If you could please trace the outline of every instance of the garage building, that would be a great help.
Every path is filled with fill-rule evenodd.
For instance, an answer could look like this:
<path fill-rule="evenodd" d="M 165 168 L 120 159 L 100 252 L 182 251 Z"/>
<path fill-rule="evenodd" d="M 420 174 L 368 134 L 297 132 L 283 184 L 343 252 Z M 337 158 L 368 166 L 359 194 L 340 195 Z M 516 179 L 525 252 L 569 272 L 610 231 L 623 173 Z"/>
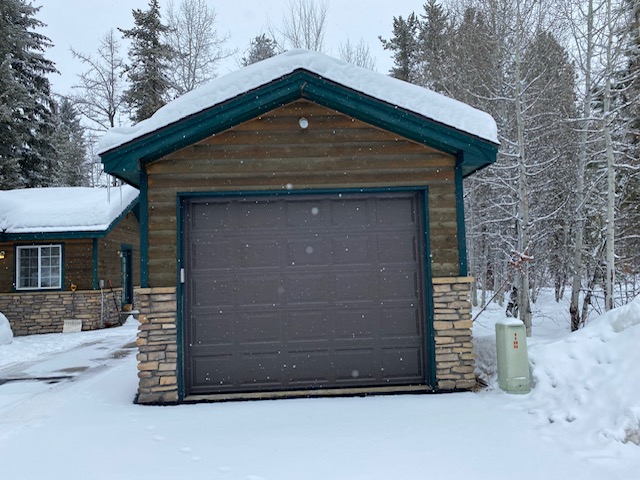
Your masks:
<path fill-rule="evenodd" d="M 228 74 L 175 100 L 135 127 L 110 131 L 102 141 L 101 155 L 106 171 L 140 189 L 141 265 L 138 402 L 155 404 L 240 398 L 466 390 L 475 385 L 464 225 L 462 178 L 495 161 L 498 146 L 495 122 L 488 114 L 422 88 L 314 52 L 292 51 Z"/>

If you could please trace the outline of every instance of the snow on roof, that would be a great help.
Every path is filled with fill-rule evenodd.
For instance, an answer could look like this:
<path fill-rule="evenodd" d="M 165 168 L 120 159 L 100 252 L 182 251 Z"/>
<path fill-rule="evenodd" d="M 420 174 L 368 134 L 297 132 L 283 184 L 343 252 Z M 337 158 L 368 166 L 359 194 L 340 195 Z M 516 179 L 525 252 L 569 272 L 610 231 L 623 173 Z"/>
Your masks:
<path fill-rule="evenodd" d="M 37 188 L 0 191 L 0 231 L 11 234 L 30 233 L 105 231 L 137 198 L 138 190 L 128 185 L 124 185 L 120 187 L 104 188 L 74 187 Z"/>
<path fill-rule="evenodd" d="M 496 123 L 490 115 L 463 103 L 432 91 L 322 54 L 305 50 L 293 50 L 246 67 L 216 79 L 176 99 L 160 109 L 150 118 L 130 127 L 112 129 L 101 138 L 98 154 L 104 153 L 188 116 L 207 109 L 301 69 L 305 70 L 369 96 L 413 112 L 435 121 L 497 144 L 498 140 Z"/>

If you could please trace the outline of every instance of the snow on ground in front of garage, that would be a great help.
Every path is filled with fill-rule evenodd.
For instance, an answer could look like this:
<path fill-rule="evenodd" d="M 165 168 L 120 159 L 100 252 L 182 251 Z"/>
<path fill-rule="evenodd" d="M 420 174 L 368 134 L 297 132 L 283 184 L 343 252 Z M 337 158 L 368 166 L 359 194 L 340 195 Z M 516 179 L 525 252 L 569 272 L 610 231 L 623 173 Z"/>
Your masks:
<path fill-rule="evenodd" d="M 350 479 L 428 478 L 451 479 L 570 479 L 635 479 L 640 468 L 640 447 L 634 444 L 633 426 L 640 407 L 640 371 L 637 367 L 640 338 L 640 300 L 593 321 L 587 328 L 570 336 L 563 314 L 565 305 L 558 306 L 548 298 L 540 298 L 536 310 L 530 352 L 536 385 L 529 395 L 509 395 L 499 391 L 491 374 L 493 323 L 502 316 L 502 308 L 493 307 L 480 317 L 473 332 L 478 342 L 481 368 L 488 373 L 489 388 L 479 393 L 468 393 L 236 402 L 165 407 L 138 406 L 132 403 L 137 385 L 135 350 L 130 348 L 136 332 L 136 321 L 130 321 L 123 327 L 102 331 L 15 338 L 11 344 L 0 346 L 0 477 L 10 479 L 179 479 Z M 11 373 L 26 377 L 67 376 L 54 383 L 26 380 L 2 383 Z"/>

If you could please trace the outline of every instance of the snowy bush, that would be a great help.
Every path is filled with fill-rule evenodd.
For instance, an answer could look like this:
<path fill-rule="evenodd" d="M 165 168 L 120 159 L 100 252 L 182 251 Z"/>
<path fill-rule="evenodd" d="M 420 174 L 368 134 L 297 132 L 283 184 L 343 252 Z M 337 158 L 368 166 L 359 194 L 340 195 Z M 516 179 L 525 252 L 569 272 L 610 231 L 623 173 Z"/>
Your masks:
<path fill-rule="evenodd" d="M 8 319 L 0 312 L 0 345 L 6 345 L 11 343 L 13 339 L 13 333 L 10 326 Z"/>

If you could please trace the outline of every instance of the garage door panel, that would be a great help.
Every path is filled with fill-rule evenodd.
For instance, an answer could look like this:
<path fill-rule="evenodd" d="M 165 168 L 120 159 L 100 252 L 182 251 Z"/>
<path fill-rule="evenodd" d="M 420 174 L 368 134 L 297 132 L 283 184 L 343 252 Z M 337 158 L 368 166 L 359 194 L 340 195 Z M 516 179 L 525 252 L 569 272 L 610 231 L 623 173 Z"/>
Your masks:
<path fill-rule="evenodd" d="M 418 346 L 408 348 L 404 347 L 388 348 L 384 348 L 382 352 L 382 367 L 384 370 L 385 378 L 394 379 L 414 379 L 423 377 L 421 357 L 421 348 Z"/>
<path fill-rule="evenodd" d="M 186 220 L 185 251 L 188 268 L 185 292 L 185 384 L 187 393 L 205 393 L 395 385 L 424 382 L 424 316 L 421 208 L 418 195 L 410 193 L 315 195 L 237 199 L 194 199 L 187 204 L 190 217 Z"/>
<path fill-rule="evenodd" d="M 199 386 L 211 388 L 229 387 L 233 386 L 232 376 L 233 374 L 231 366 L 233 365 L 234 360 L 232 355 L 220 355 L 216 356 L 211 355 L 204 357 L 193 356 L 191 359 L 191 368 L 193 379 L 193 384 Z"/>
<path fill-rule="evenodd" d="M 267 274 L 256 271 L 253 275 L 238 275 L 238 272 L 227 274 L 220 278 L 226 279 L 232 287 L 238 299 L 236 303 L 240 307 L 248 307 L 248 308 L 260 306 L 271 307 L 279 303 L 279 290 L 280 278 L 278 274 Z"/>
<path fill-rule="evenodd" d="M 348 340 L 355 339 L 368 339 L 370 340 L 374 338 L 374 327 L 378 325 L 379 317 L 377 309 L 369 308 L 349 308 L 347 309 L 341 309 L 333 313 L 335 320 L 335 338 Z"/>
<path fill-rule="evenodd" d="M 377 200 L 376 209 L 376 215 L 378 223 L 387 227 L 414 226 L 417 222 L 416 213 L 418 211 L 415 204 L 415 199 L 399 198 L 382 198 Z"/>
<path fill-rule="evenodd" d="M 352 228 L 364 227 L 370 223 L 368 215 L 367 203 L 367 199 L 357 198 L 337 200 L 331 200 L 330 212 L 331 226 L 348 226 Z"/>
<path fill-rule="evenodd" d="M 211 208 L 211 204 L 208 202 L 191 203 L 191 212 L 189 217 L 191 229 L 199 231 L 214 231 L 218 229 L 224 229 L 228 228 L 232 225 L 234 204 L 230 202 L 219 201 L 215 203 L 215 208 Z"/>
<path fill-rule="evenodd" d="M 327 326 L 330 321 L 327 317 L 327 312 L 322 309 L 314 308 L 311 310 L 298 310 L 290 312 L 286 314 L 285 329 L 285 335 L 288 345 L 293 345 L 310 342 L 328 342 L 327 333 Z"/>
<path fill-rule="evenodd" d="M 415 234 L 407 235 L 405 231 L 402 236 L 397 232 L 379 234 L 377 238 L 377 256 L 379 264 L 415 264 L 418 260 L 418 243 Z"/>
<path fill-rule="evenodd" d="M 199 272 L 196 274 L 194 273 L 189 286 L 190 293 L 189 300 L 194 307 L 215 307 L 226 308 L 235 304 L 235 286 L 233 282 L 233 278 L 221 276 L 213 279 L 207 272 Z"/>
<path fill-rule="evenodd" d="M 287 264 L 298 267 L 311 266 L 325 266 L 330 260 L 330 252 L 326 241 L 319 236 L 308 236 L 301 238 L 294 238 L 285 240 L 287 247 Z"/>
<path fill-rule="evenodd" d="M 380 326 L 381 336 L 390 338 L 407 337 L 411 337 L 419 339 L 422 334 L 421 321 L 419 309 L 415 306 L 410 305 L 409 307 L 401 306 L 383 308 L 381 313 L 382 319 Z"/>
<path fill-rule="evenodd" d="M 332 371 L 331 364 L 331 359 L 328 351 L 309 350 L 309 351 L 292 352 L 289 357 L 288 372 L 287 382 L 289 386 L 298 388 L 311 387 L 319 387 L 331 383 L 332 380 L 327 373 Z"/>
<path fill-rule="evenodd" d="M 321 199 L 314 201 L 310 201 L 307 199 L 298 201 L 292 199 L 286 203 L 286 223 L 288 227 L 307 229 L 312 229 L 324 226 L 327 222 L 326 207 L 325 209 L 326 202 Z"/>
<path fill-rule="evenodd" d="M 279 344 L 281 339 L 281 328 L 278 314 L 275 311 L 271 313 L 257 312 L 240 314 L 238 320 L 236 327 L 236 337 L 241 345 L 252 344 Z"/>
<path fill-rule="evenodd" d="M 216 310 L 215 312 L 210 309 L 199 309 L 189 322 L 192 327 L 192 338 L 196 339 L 197 345 L 232 345 L 234 340 L 235 325 L 235 321 L 233 316 L 226 314 L 220 313 Z"/>
<path fill-rule="evenodd" d="M 384 300 L 400 300 L 417 301 L 419 297 L 419 284 L 418 273 L 415 269 L 414 271 L 406 270 L 394 271 L 387 268 L 381 275 L 379 284 L 380 290 L 380 297 Z"/>
<path fill-rule="evenodd" d="M 364 347 L 360 349 L 336 350 L 334 359 L 336 374 L 336 381 L 346 383 L 361 383 L 364 381 L 370 381 L 375 379 L 375 375 L 379 369 L 375 369 L 375 356 L 376 352 L 371 348 Z"/>
<path fill-rule="evenodd" d="M 372 293 L 375 289 L 376 278 L 375 274 L 370 268 L 365 271 L 351 271 L 341 272 L 335 275 L 335 296 L 336 300 L 341 302 L 370 301 Z"/>
<path fill-rule="evenodd" d="M 275 227 L 284 225 L 285 216 L 285 212 L 283 203 L 278 201 L 253 201 L 241 201 L 236 204 L 232 223 L 235 228 L 241 231 L 265 229 L 271 230 Z"/>
<path fill-rule="evenodd" d="M 326 273 L 307 273 L 302 269 L 296 269 L 296 271 L 286 278 L 284 282 L 282 294 L 285 302 L 289 304 L 314 303 L 321 304 L 326 303 L 329 293 L 329 280 Z"/>
<path fill-rule="evenodd" d="M 190 259 L 189 266 L 191 270 L 195 267 L 201 270 L 227 268 L 232 267 L 234 258 L 231 248 L 231 242 L 227 240 L 214 241 L 210 238 L 195 238 L 190 245 Z"/>
<path fill-rule="evenodd" d="M 278 350 L 274 350 L 269 352 L 253 353 L 243 354 L 235 358 L 235 362 L 231 366 L 233 379 L 235 384 L 240 387 L 249 387 L 254 388 L 276 385 L 280 383 L 284 366 L 280 361 L 280 356 Z"/>
<path fill-rule="evenodd" d="M 241 238 L 233 240 L 233 249 L 230 253 L 234 254 L 231 260 L 233 266 L 243 268 L 277 267 L 280 263 L 279 254 L 279 243 L 277 239 L 248 239 Z"/>
<path fill-rule="evenodd" d="M 350 234 L 343 234 L 335 235 L 331 240 L 331 255 L 334 265 L 370 265 L 372 262 L 370 251 L 370 240 L 368 235 L 353 233 Z"/>

